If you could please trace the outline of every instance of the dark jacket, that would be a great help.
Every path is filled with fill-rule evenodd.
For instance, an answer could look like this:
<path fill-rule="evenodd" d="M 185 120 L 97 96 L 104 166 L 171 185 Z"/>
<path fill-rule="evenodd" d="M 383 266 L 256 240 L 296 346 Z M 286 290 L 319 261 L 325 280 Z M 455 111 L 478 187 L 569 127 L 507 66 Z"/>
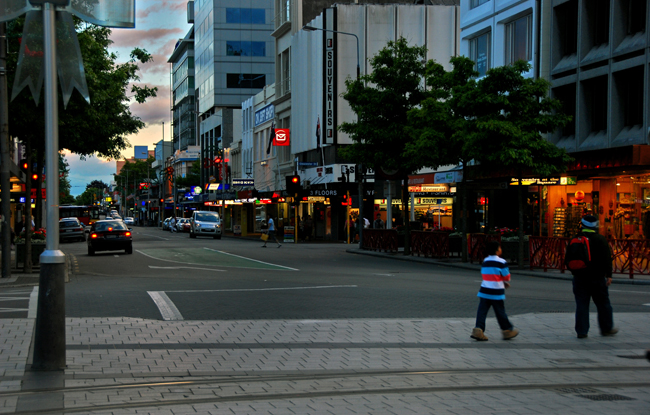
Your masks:
<path fill-rule="evenodd" d="M 572 271 L 572 273 L 575 277 L 582 278 L 595 278 L 597 277 L 612 278 L 612 255 L 610 246 L 606 238 L 595 231 L 584 229 L 576 236 L 583 236 L 588 237 L 591 254 L 591 259 L 590 266 L 583 270 Z"/>

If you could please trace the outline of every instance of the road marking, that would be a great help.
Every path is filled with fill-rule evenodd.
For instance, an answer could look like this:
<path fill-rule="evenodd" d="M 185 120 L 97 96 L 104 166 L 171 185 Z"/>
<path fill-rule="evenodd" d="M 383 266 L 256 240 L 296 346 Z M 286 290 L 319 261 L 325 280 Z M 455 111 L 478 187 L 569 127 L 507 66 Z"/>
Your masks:
<path fill-rule="evenodd" d="M 11 308 L 0 308 L 0 313 L 8 312 L 12 312 L 27 311 L 27 309 Z"/>
<path fill-rule="evenodd" d="M 148 293 L 154 302 L 157 306 L 164 321 L 179 321 L 184 319 L 180 312 L 174 304 L 169 298 L 164 291 L 148 291 Z"/>
<path fill-rule="evenodd" d="M 289 270 L 296 271 L 300 271 L 297 269 L 293 268 L 279 265 L 270 263 L 241 256 L 210 248 L 204 247 L 205 251 L 206 250 L 217 252 L 222 254 L 239 258 L 267 265 L 283 268 Z"/>
<path fill-rule="evenodd" d="M 28 310 L 28 318 L 36 318 L 37 316 L 38 300 L 39 290 L 39 286 L 35 286 L 32 291 L 30 295 L 29 305 Z"/>
<path fill-rule="evenodd" d="M 210 290 L 168 290 L 167 292 L 187 293 L 196 292 L 242 292 L 265 291 L 271 291 L 294 290 L 323 289 L 332 288 L 357 288 L 357 285 L 337 285 L 333 286 L 324 286 L 302 287 L 295 287 L 273 288 L 247 289 L 232 289 Z"/>
<path fill-rule="evenodd" d="M 0 297 L 0 302 L 5 301 L 9 301 L 22 300 L 29 299 L 29 297 Z"/>
<path fill-rule="evenodd" d="M 650 292 L 643 292 L 635 291 L 621 290 L 609 289 L 609 291 L 617 292 L 621 292 L 633 294 L 643 294 L 650 295 Z"/>
<path fill-rule="evenodd" d="M 189 269 L 202 270 L 213 271 L 222 272 L 226 272 L 226 270 L 212 269 L 208 268 L 190 267 L 169 267 L 155 266 L 149 265 L 149 268 L 156 269 L 172 269 L 170 270 L 177 269 Z"/>

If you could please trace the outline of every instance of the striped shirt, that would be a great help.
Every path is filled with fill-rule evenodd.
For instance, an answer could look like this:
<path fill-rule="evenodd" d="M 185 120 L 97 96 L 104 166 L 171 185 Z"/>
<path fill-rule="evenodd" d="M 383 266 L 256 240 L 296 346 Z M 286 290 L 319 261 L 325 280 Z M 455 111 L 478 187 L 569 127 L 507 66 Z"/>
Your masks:
<path fill-rule="evenodd" d="M 481 272 L 483 280 L 477 296 L 482 298 L 494 300 L 505 300 L 505 286 L 504 282 L 510 282 L 510 273 L 505 260 L 495 255 L 490 256 L 486 257 L 482 264 Z"/>

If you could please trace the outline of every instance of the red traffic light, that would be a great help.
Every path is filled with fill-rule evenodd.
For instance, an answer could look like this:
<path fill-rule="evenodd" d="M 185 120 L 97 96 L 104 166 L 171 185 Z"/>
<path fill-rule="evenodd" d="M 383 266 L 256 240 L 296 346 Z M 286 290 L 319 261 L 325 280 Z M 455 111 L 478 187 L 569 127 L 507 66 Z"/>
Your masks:
<path fill-rule="evenodd" d="M 32 179 L 36 181 L 37 179 L 38 181 L 39 175 L 37 174 L 33 174 L 32 177 Z"/>
<path fill-rule="evenodd" d="M 291 182 L 295 184 L 299 183 L 300 181 L 299 177 L 295 176 L 294 175 L 291 179 Z"/>

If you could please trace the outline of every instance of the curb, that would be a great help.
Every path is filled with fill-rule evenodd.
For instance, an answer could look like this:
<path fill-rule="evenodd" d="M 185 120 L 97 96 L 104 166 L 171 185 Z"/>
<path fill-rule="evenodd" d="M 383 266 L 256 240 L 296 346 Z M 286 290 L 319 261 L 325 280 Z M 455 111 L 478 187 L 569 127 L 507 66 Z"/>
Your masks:
<path fill-rule="evenodd" d="M 475 271 L 480 271 L 480 265 L 474 265 L 462 263 L 453 263 L 437 261 L 432 259 L 418 257 L 388 254 L 370 251 L 366 251 L 359 249 L 347 249 L 346 253 L 369 256 L 380 258 L 419 263 L 470 270 Z M 552 275 L 539 272 L 515 269 L 511 269 L 511 274 L 539 278 L 572 281 L 573 277 L 570 275 Z M 650 285 L 650 280 L 640 280 L 617 278 L 612 278 L 612 284 L 635 285 Z"/>

